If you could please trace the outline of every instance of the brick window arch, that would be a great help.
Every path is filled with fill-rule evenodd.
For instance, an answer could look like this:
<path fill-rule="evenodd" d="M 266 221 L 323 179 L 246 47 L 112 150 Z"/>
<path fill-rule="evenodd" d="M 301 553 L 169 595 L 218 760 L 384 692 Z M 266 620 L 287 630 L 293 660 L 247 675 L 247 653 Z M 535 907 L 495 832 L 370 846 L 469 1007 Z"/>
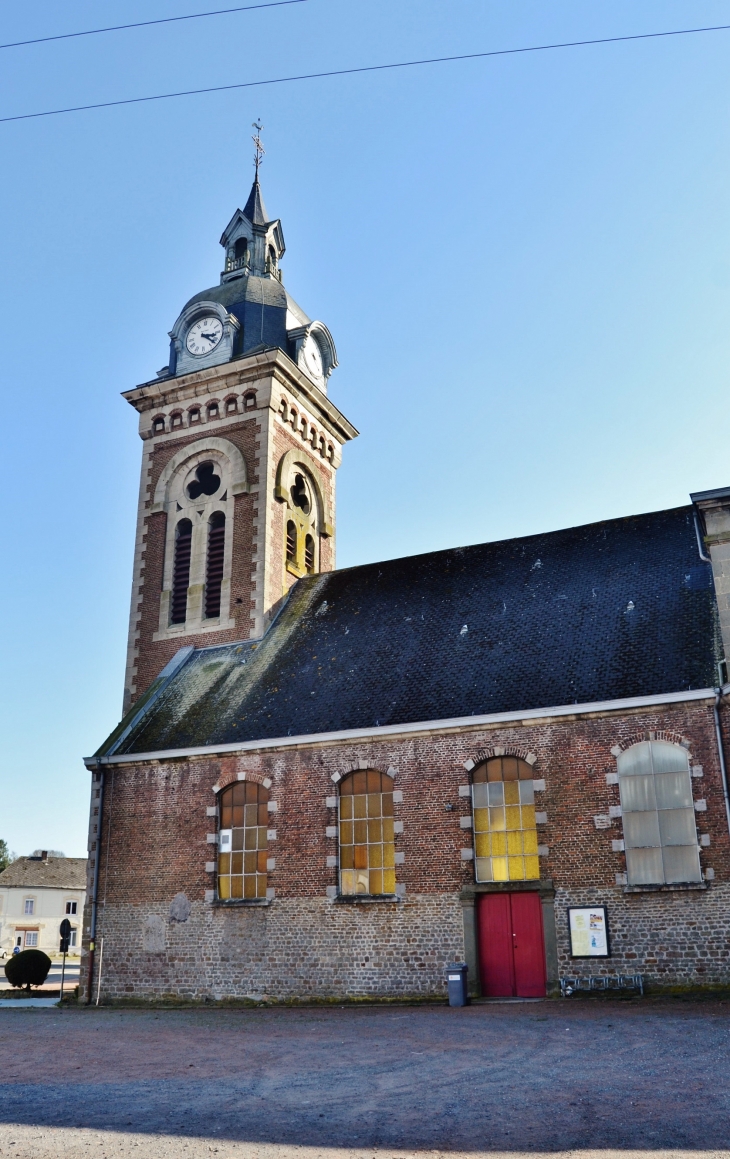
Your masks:
<path fill-rule="evenodd" d="M 268 790 L 253 781 L 233 783 L 219 794 L 218 898 L 224 900 L 267 898 L 267 858 Z"/>
<path fill-rule="evenodd" d="M 500 756 L 485 761 L 474 770 L 472 777 L 472 790 L 476 880 L 480 882 L 540 879 L 534 800 L 533 769 L 527 762 L 513 756 Z"/>
<path fill-rule="evenodd" d="M 643 741 L 629 747 L 618 755 L 617 764 L 629 885 L 689 883 L 700 882 L 702 878 L 688 754 L 684 747 L 664 741 Z"/>
<path fill-rule="evenodd" d="M 347 775 L 339 782 L 339 822 L 340 892 L 345 895 L 394 895 L 396 891 L 393 801 L 393 782 L 390 776 L 375 770 L 360 770 Z"/>

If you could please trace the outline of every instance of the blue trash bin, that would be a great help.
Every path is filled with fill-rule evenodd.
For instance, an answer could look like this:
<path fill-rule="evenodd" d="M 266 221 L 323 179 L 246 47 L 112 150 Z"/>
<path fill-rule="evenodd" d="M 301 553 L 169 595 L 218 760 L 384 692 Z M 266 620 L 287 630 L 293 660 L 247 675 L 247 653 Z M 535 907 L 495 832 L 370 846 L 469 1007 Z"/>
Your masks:
<path fill-rule="evenodd" d="M 449 1007 L 460 1007 L 468 1004 L 467 981 L 468 965 L 463 962 L 447 964 L 447 976 Z"/>

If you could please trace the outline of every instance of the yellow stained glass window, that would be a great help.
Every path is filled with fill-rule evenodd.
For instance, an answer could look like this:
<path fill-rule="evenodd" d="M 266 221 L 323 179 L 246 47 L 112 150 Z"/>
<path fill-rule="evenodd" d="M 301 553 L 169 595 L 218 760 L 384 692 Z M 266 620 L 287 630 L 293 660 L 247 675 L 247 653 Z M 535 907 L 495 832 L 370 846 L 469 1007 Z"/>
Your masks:
<path fill-rule="evenodd" d="M 496 757 L 475 768 L 472 781 L 472 794 L 476 881 L 483 882 L 539 879 L 539 867 L 534 802 L 533 773 L 530 765 L 516 757 Z"/>
<path fill-rule="evenodd" d="M 237 782 L 221 792 L 219 800 L 220 818 L 218 868 L 218 898 L 223 900 L 266 898 L 267 885 L 267 861 L 268 791 L 254 782 Z"/>
<path fill-rule="evenodd" d="M 340 873 L 340 893 L 347 895 L 393 895 L 396 888 L 393 807 L 393 782 L 389 776 L 374 770 L 364 770 L 350 774 L 340 782 L 339 809 Z"/>

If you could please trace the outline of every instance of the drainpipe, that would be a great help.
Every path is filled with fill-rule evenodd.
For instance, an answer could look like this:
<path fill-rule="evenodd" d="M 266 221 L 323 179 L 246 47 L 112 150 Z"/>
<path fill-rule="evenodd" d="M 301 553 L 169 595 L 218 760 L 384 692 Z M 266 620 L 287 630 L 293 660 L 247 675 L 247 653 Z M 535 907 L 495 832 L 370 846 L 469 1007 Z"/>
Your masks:
<path fill-rule="evenodd" d="M 730 801 L 728 795 L 728 789 L 727 774 L 720 720 L 719 707 L 722 701 L 722 689 L 718 687 L 716 698 L 714 705 L 714 718 L 719 760 L 721 773 L 722 785 L 728 828 L 730 833 Z"/>
<path fill-rule="evenodd" d="M 98 785 L 99 790 L 98 805 L 99 811 L 98 816 L 93 883 L 92 887 L 89 956 L 86 1005 L 90 1005 L 92 1001 L 92 992 L 98 905 L 97 906 L 103 814 L 104 774 L 100 759 L 96 761 L 96 774 L 98 781 L 92 781 L 92 787 Z M 94 797 L 92 792 L 90 811 L 93 820 Z M 93 823 L 90 827 L 93 836 Z"/>

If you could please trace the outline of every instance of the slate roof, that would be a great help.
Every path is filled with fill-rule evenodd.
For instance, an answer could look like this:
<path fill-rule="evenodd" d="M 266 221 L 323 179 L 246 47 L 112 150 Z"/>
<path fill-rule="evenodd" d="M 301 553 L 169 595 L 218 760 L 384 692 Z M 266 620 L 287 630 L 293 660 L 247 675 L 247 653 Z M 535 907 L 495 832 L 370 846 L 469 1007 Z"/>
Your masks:
<path fill-rule="evenodd" d="M 269 220 L 264 203 L 259 181 L 257 177 L 254 181 L 246 204 L 242 212 L 252 224 L 261 225 L 267 225 Z"/>
<path fill-rule="evenodd" d="M 691 506 L 522 538 L 448 550 L 332 572 L 300 580 L 263 640 L 195 650 L 168 680 L 155 687 L 147 708 L 141 700 L 98 753 L 137 753 L 602 701 L 714 686 L 721 652 L 711 566 L 700 559 Z"/>
<path fill-rule="evenodd" d="M 10 864 L 0 875 L 0 888 L 9 887 L 34 888 L 55 888 L 69 890 L 86 890 L 87 859 L 79 858 L 63 858 L 49 857 L 44 861 L 39 858 L 21 857 Z"/>

